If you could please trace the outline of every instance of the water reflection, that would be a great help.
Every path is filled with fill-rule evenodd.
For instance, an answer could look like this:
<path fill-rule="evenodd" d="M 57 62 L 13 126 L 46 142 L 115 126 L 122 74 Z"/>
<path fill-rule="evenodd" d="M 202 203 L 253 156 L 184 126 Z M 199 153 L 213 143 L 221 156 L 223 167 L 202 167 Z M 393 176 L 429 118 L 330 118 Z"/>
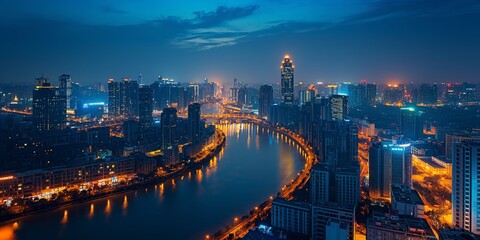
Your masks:
<path fill-rule="evenodd" d="M 94 214 L 94 205 L 92 202 L 90 205 L 89 215 L 88 216 L 89 219 L 93 218 Z"/>
<path fill-rule="evenodd" d="M 1 227 L 0 228 L 0 239 L 3 240 L 14 240 L 16 239 L 15 232 L 19 227 L 19 226 L 18 222 L 15 222 L 15 223 Z"/>
<path fill-rule="evenodd" d="M 68 210 L 64 210 L 63 218 L 62 218 L 61 222 L 62 224 L 66 224 L 68 221 Z"/>
<path fill-rule="evenodd" d="M 123 209 L 126 209 L 128 206 L 128 199 L 126 194 L 124 197 L 124 198 L 122 206 Z"/>
<path fill-rule="evenodd" d="M 112 210 L 111 207 L 111 202 L 109 198 L 107 201 L 107 203 L 105 209 L 106 216 L 108 217 L 110 214 Z"/>
<path fill-rule="evenodd" d="M 1 239 L 15 239 L 15 235 L 20 239 L 88 239 L 92 231 L 96 233 L 95 238 L 133 239 L 140 236 L 151 236 L 161 232 L 160 239 L 198 239 L 198 236 L 204 237 L 206 232 L 214 232 L 226 222 L 230 221 L 245 209 L 264 201 L 265 197 L 275 193 L 294 178 L 303 165 L 297 152 L 298 145 L 292 142 L 293 148 L 288 145 L 288 138 L 271 130 L 253 124 L 236 123 L 232 124 L 218 124 L 217 127 L 223 130 L 227 137 L 226 146 L 219 151 L 218 155 L 207 162 L 202 169 L 193 170 L 185 175 L 145 189 L 114 196 L 102 200 L 68 207 L 68 213 L 64 213 L 64 220 L 60 223 L 58 210 L 22 218 L 22 227 L 16 232 L 11 224 L 0 229 Z M 208 220 L 199 224 L 198 220 L 208 215 Z M 247 139 L 252 144 L 247 149 Z M 158 223 L 153 228 L 151 222 Z M 52 227 L 46 229 L 45 224 Z M 137 231 L 130 231 L 133 227 Z M 118 226 L 131 226 L 124 228 Z M 66 227 L 60 228 L 62 224 Z M 186 224 L 189 228 L 185 229 Z"/>

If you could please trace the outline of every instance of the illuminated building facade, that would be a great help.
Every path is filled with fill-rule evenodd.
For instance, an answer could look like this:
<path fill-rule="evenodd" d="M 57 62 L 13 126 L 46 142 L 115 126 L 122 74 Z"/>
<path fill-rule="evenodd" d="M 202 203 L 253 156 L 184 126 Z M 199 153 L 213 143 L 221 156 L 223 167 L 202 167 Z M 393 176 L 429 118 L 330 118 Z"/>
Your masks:
<path fill-rule="evenodd" d="M 386 141 L 372 144 L 369 150 L 369 184 L 370 196 L 373 198 L 391 198 L 391 188 L 392 184 L 401 184 L 411 186 L 412 166 L 412 157 L 409 143 L 401 144 L 403 143 L 397 143 Z"/>
<path fill-rule="evenodd" d="M 286 200 L 282 198 L 276 197 L 272 202 L 272 221 L 271 219 L 272 226 L 285 231 L 293 233 L 300 233 L 305 235 L 309 235 L 311 231 L 311 205 L 305 202 L 290 200 Z"/>
<path fill-rule="evenodd" d="M 281 71 L 281 101 L 283 104 L 292 105 L 294 101 L 294 67 L 293 62 L 290 58 L 289 55 L 285 55 L 283 62 L 282 60 Z"/>
<path fill-rule="evenodd" d="M 72 83 L 71 78 L 69 74 L 62 74 L 59 78 L 59 88 L 60 92 L 58 93 L 62 96 L 65 96 L 66 100 L 66 105 L 67 109 L 71 109 L 75 107 L 73 103 L 71 103 L 72 91 Z"/>
<path fill-rule="evenodd" d="M 455 227 L 459 227 L 476 234 L 480 234 L 480 200 L 479 196 L 480 190 L 480 141 L 474 141 L 472 142 L 455 142 L 453 145 L 452 174 L 452 213 L 453 223 Z"/>
<path fill-rule="evenodd" d="M 153 115 L 152 117 L 153 109 L 153 92 L 150 86 L 142 85 L 139 89 L 139 107 L 138 111 L 139 121 L 139 127 L 142 129 L 147 129 L 151 127 L 153 123 Z"/>
<path fill-rule="evenodd" d="M 344 120 L 348 112 L 348 96 L 342 95 L 332 95 L 330 98 L 330 106 L 331 116 L 333 121 L 340 121 Z"/>
<path fill-rule="evenodd" d="M 65 96 L 60 95 L 58 88 L 53 86 L 50 83 L 46 82 L 37 86 L 33 91 L 33 100 L 32 104 L 33 112 L 33 124 L 35 129 L 39 131 L 45 131 L 65 129 L 66 125 L 66 101 Z"/>
<path fill-rule="evenodd" d="M 120 159 L 107 161 L 103 160 L 99 160 L 89 163 L 70 167 L 61 167 L 44 170 L 40 169 L 6 175 L 0 177 L 0 198 L 6 199 L 11 198 L 22 197 L 26 195 L 35 196 L 35 195 L 53 193 L 69 188 L 86 189 L 91 188 L 95 185 L 104 183 L 109 184 L 120 182 L 121 178 L 126 177 L 132 177 L 135 173 L 135 159 L 131 158 L 122 158 Z"/>

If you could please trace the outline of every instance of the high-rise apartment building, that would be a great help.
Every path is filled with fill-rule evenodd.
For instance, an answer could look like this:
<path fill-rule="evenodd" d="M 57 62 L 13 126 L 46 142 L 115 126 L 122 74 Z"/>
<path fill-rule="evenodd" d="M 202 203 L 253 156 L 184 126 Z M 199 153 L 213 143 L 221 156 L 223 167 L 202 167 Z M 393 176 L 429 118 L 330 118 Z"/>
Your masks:
<path fill-rule="evenodd" d="M 142 85 L 139 89 L 139 107 L 138 111 L 139 119 L 139 126 L 142 130 L 147 129 L 151 127 L 153 123 L 153 115 L 152 117 L 153 109 L 153 92 L 149 85 Z"/>
<path fill-rule="evenodd" d="M 194 144 L 200 143 L 201 131 L 200 117 L 201 111 L 201 105 L 198 103 L 193 103 L 189 105 L 188 106 L 188 135 L 189 141 L 190 141 Z"/>
<path fill-rule="evenodd" d="M 470 142 L 456 142 L 453 144 L 452 165 L 452 216 L 454 226 L 459 227 L 476 234 L 480 234 L 480 200 L 479 196 L 480 190 L 480 141 L 472 141 Z"/>
<path fill-rule="evenodd" d="M 66 74 L 62 74 L 59 78 L 59 94 L 63 96 L 65 96 L 66 101 L 66 105 L 67 109 L 72 109 L 76 107 L 71 103 L 72 89 L 72 83 L 70 75 Z"/>
<path fill-rule="evenodd" d="M 267 85 L 263 85 L 260 87 L 259 96 L 259 105 L 258 103 L 259 116 L 262 118 L 268 118 L 270 114 L 270 109 L 273 103 L 273 90 L 272 86 Z"/>

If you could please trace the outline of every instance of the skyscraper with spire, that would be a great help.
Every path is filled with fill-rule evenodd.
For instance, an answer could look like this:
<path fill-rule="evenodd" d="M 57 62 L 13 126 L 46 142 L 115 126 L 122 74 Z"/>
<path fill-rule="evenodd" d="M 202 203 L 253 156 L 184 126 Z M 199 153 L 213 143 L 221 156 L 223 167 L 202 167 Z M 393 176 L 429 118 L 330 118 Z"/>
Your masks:
<path fill-rule="evenodd" d="M 284 59 L 280 67 L 281 69 L 281 100 L 283 104 L 292 105 L 293 105 L 294 97 L 294 68 L 293 61 L 291 60 L 289 55 L 285 55 Z"/>

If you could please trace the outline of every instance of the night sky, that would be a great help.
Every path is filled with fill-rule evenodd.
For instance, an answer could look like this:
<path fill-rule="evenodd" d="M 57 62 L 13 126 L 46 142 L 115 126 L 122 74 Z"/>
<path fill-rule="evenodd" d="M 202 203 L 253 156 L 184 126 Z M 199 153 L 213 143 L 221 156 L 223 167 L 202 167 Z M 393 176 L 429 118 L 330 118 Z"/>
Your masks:
<path fill-rule="evenodd" d="M 235 77 L 246 83 L 278 83 L 280 76 L 279 66 L 284 54 L 290 54 L 295 64 L 295 81 L 313 82 L 322 81 L 329 82 L 358 81 L 364 78 L 370 82 L 438 82 L 453 81 L 480 82 L 480 0 L 407 0 L 377 1 L 355 0 L 315 0 L 219 1 L 177 0 L 173 1 L 89 0 L 41 0 L 1 0 L 0 7 L 0 82 L 33 84 L 33 78 L 43 75 L 56 81 L 61 73 L 70 73 L 74 81 L 84 84 L 106 82 L 108 77 L 120 78 L 127 77 L 135 78 L 139 73 L 143 74 L 145 83 L 151 83 L 160 75 L 172 78 L 182 82 L 199 81 L 206 77 L 212 80 L 230 83 Z"/>

